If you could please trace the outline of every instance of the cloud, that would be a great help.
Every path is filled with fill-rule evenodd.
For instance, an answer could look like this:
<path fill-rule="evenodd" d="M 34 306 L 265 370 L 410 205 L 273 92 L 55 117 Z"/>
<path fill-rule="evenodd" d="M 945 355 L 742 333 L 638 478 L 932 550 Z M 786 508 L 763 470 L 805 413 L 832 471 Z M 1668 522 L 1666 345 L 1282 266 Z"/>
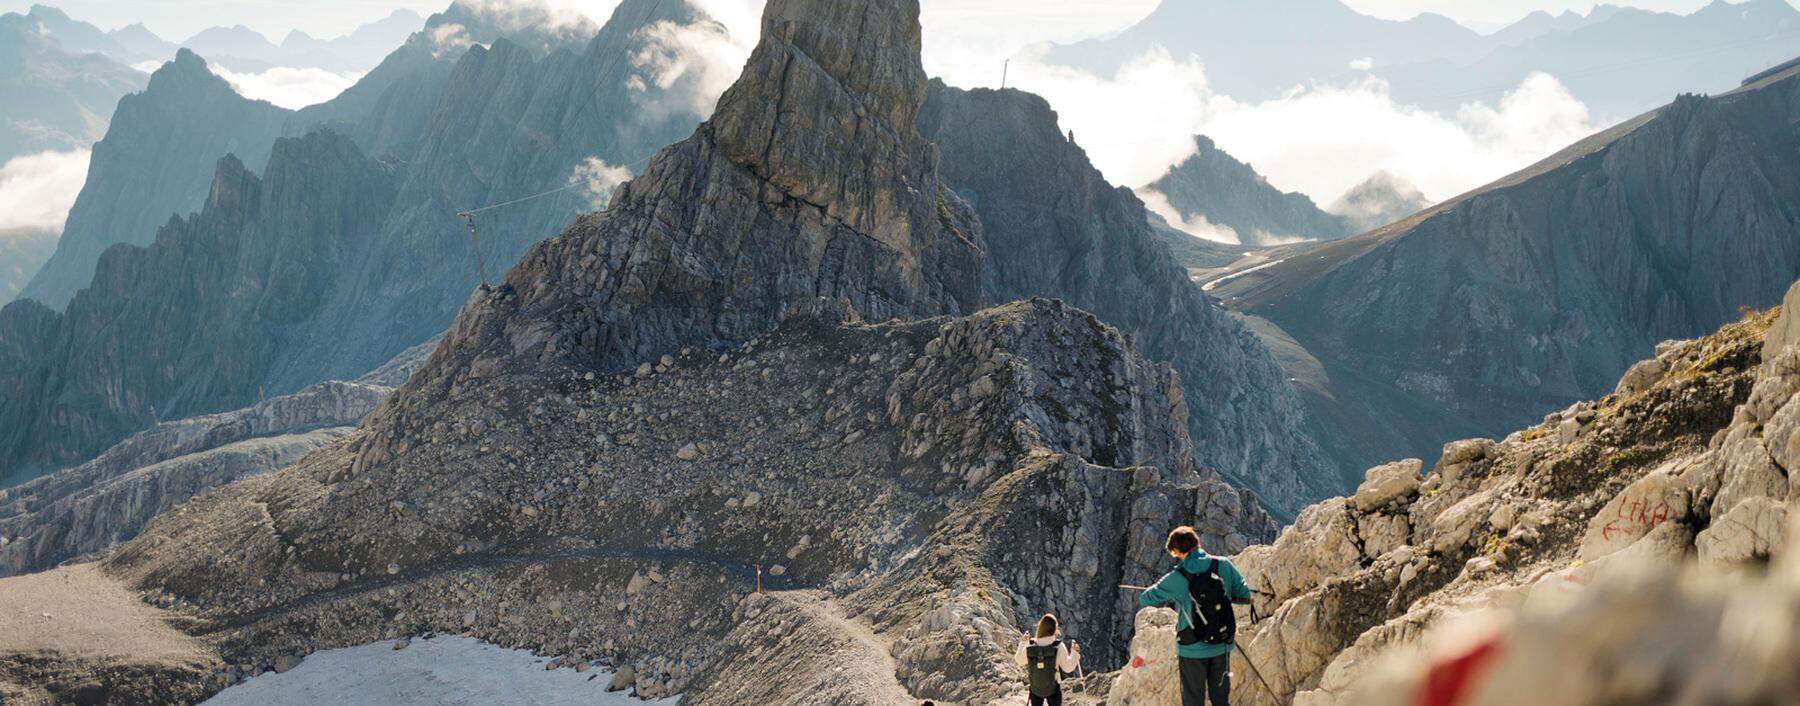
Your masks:
<path fill-rule="evenodd" d="M 235 72 L 213 66 L 214 71 L 229 82 L 240 95 L 255 100 L 265 100 L 283 108 L 296 109 L 324 102 L 336 97 L 362 77 L 361 73 L 336 73 L 316 68 L 275 67 L 261 72 Z"/>
<path fill-rule="evenodd" d="M 1226 150 L 1255 167 L 1279 187 L 1304 192 L 1320 203 L 1331 203 L 1373 171 L 1384 170 L 1416 185 L 1430 200 L 1441 201 L 1522 168 L 1596 131 L 1585 107 L 1549 74 L 1532 74 L 1495 106 L 1471 102 L 1449 116 L 1394 102 L 1384 82 L 1372 78 L 1349 86 L 1305 90 L 1265 103 L 1243 104 L 1232 101 L 1202 121 L 1200 128 Z"/>
<path fill-rule="evenodd" d="M 1368 71 L 1374 67 L 1376 61 L 1371 57 L 1362 57 L 1357 59 L 1352 60 L 1348 65 L 1350 69 L 1360 71 Z"/>
<path fill-rule="evenodd" d="M 1395 102 L 1385 82 L 1371 76 L 1348 84 L 1305 87 L 1268 101 L 1246 102 L 1212 91 L 1198 59 L 1179 60 L 1159 48 L 1125 64 L 1115 75 L 1106 78 L 1080 69 L 1047 65 L 1028 52 L 1011 62 L 1011 86 L 1043 95 L 1059 113 L 1061 122 L 1110 181 L 1129 186 L 1148 184 L 1194 152 L 1193 134 L 1206 134 L 1234 157 L 1249 163 L 1280 189 L 1303 192 L 1319 203 L 1329 203 L 1375 171 L 1386 170 L 1414 184 L 1433 200 L 1442 200 L 1510 173 L 1596 131 L 1585 107 L 1549 74 L 1533 74 L 1495 105 L 1470 103 L 1451 116 Z M 998 76 L 945 77 L 955 85 L 993 85 Z"/>
<path fill-rule="evenodd" d="M 731 0 L 687 0 L 690 5 L 713 20 L 683 26 L 665 21 L 639 31 L 638 37 L 645 45 L 630 58 L 635 73 L 626 81 L 635 92 L 634 98 L 644 119 L 655 121 L 683 113 L 706 117 L 712 113 L 720 96 L 736 81 L 759 37 L 761 5 Z"/>
<path fill-rule="evenodd" d="M 576 191 L 588 199 L 590 208 L 598 210 L 608 207 L 614 191 L 633 177 L 631 171 L 624 167 L 610 165 L 598 157 L 589 157 L 574 169 L 568 179 L 568 184 L 580 186 Z"/>
<path fill-rule="evenodd" d="M 1153 189 L 1144 188 L 1137 190 L 1136 194 L 1149 210 L 1165 219 L 1171 226 L 1196 237 L 1210 241 L 1228 244 L 1240 244 L 1241 239 L 1238 233 L 1231 227 L 1209 223 L 1204 214 L 1195 213 L 1192 217 L 1183 217 L 1163 193 Z"/>
<path fill-rule="evenodd" d="M 462 24 L 454 23 L 445 23 L 429 29 L 426 34 L 426 38 L 432 49 L 433 59 L 440 59 L 466 50 L 475 44 L 474 40 L 469 36 L 466 29 Z"/>
<path fill-rule="evenodd" d="M 12 158 L 0 167 L 0 230 L 23 227 L 53 230 L 59 232 L 85 181 L 90 155 L 88 149 L 66 152 L 49 151 Z"/>

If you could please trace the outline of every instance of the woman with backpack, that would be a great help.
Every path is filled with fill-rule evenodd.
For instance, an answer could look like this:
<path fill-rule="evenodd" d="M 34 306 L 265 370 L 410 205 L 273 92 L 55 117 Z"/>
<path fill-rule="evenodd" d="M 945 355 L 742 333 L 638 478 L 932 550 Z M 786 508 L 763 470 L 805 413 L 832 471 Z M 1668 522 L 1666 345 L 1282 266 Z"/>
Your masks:
<path fill-rule="evenodd" d="M 1027 671 L 1030 706 L 1060 706 L 1062 702 L 1060 679 L 1062 673 L 1075 671 L 1081 662 L 1080 644 L 1071 641 L 1066 645 L 1060 638 L 1058 620 L 1053 614 L 1045 614 L 1037 623 L 1035 634 L 1027 633 L 1022 635 L 1014 655 L 1015 663 Z"/>

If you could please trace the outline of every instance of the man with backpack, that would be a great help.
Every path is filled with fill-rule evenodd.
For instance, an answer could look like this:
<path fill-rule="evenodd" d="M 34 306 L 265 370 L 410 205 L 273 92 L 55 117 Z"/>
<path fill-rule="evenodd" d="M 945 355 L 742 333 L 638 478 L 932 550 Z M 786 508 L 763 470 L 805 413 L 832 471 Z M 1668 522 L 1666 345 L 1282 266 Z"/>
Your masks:
<path fill-rule="evenodd" d="M 1190 526 L 1180 526 L 1171 531 L 1165 543 L 1166 549 L 1177 562 L 1177 567 L 1140 595 L 1139 603 L 1146 606 L 1173 605 L 1177 612 L 1177 649 L 1183 706 L 1205 706 L 1209 696 L 1212 706 L 1229 706 L 1229 668 L 1236 627 L 1232 604 L 1248 604 L 1251 599 L 1251 592 L 1239 571 L 1227 560 L 1210 556 L 1201 548 L 1198 533 Z"/>

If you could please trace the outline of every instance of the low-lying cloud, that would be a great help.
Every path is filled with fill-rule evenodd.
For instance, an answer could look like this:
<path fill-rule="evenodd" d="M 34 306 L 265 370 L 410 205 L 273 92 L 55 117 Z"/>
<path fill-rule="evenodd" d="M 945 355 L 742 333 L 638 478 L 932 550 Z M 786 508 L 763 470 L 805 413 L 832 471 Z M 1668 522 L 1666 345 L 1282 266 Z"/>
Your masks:
<path fill-rule="evenodd" d="M 631 57 L 633 73 L 627 80 L 644 119 L 655 121 L 677 114 L 690 114 L 704 118 L 711 115 L 720 97 L 738 78 L 759 37 L 760 3 L 747 3 L 735 0 L 683 0 L 712 20 L 685 25 L 668 22 L 660 22 L 639 32 L 643 47 Z"/>
<path fill-rule="evenodd" d="M 1320 204 L 1330 203 L 1373 172 L 1385 170 L 1413 183 L 1434 200 L 1442 200 L 1526 166 L 1597 130 L 1584 105 L 1548 74 L 1533 74 L 1495 106 L 1471 102 L 1450 116 L 1395 102 L 1384 81 L 1371 77 L 1348 85 L 1297 87 L 1278 99 L 1251 103 L 1212 91 L 1199 59 L 1177 59 L 1158 49 L 1135 59 L 1107 78 L 1079 69 L 1045 64 L 1028 55 L 1012 61 L 1009 85 L 1044 96 L 1059 113 L 1060 120 L 1111 182 L 1136 187 L 1150 182 L 1193 153 L 1192 135 L 1207 134 L 1223 149 L 1253 166 L 1278 188 L 1307 194 Z M 995 84 L 984 67 L 974 74 L 947 72 L 945 79 L 958 86 Z"/>
<path fill-rule="evenodd" d="M 50 151 L 12 158 L 0 166 L 0 231 L 15 228 L 31 228 L 61 231 L 68 214 L 85 181 L 90 155 L 87 149 L 66 152 Z"/>
<path fill-rule="evenodd" d="M 328 101 L 342 93 L 362 77 L 360 73 L 336 73 L 317 68 L 276 67 L 260 72 L 236 72 L 214 66 L 213 70 L 232 85 L 240 95 L 255 100 L 264 100 L 283 108 L 296 109 Z"/>

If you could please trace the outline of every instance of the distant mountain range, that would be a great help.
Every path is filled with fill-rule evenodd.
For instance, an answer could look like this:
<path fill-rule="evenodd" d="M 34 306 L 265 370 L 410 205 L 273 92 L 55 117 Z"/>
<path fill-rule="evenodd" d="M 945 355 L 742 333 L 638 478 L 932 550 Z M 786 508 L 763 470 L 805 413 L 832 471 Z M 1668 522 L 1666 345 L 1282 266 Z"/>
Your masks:
<path fill-rule="evenodd" d="M 1577 400 L 1607 394 L 1628 365 L 1651 354 L 1659 341 L 1697 336 L 1740 316 L 1740 308 L 1773 306 L 1800 271 L 1800 63 L 1791 63 L 1736 90 L 1709 98 L 1692 95 L 1575 144 L 1520 172 L 1388 226 L 1359 236 L 1293 252 L 1273 264 L 1222 282 L 1212 291 L 1248 314 L 1266 319 L 1317 359 L 1310 373 L 1292 368 L 1344 466 L 1358 468 L 1400 455 L 1431 456 L 1443 442 L 1458 438 L 1499 435 Z"/>
<path fill-rule="evenodd" d="M 213 63 L 239 72 L 260 71 L 273 67 L 317 68 L 340 73 L 367 72 L 424 25 L 425 18 L 409 9 L 399 9 L 384 18 L 358 27 L 346 35 L 330 39 L 318 39 L 295 29 L 278 44 L 246 26 L 211 27 L 179 42 L 166 41 L 139 23 L 108 32 L 73 18 L 57 8 L 34 4 L 27 16 L 39 20 L 55 41 L 74 53 L 98 53 L 128 65 L 171 60 L 181 48 L 191 49 Z"/>
<path fill-rule="evenodd" d="M 1400 219 L 1431 205 L 1415 186 L 1392 174 L 1379 172 L 1348 191 L 1328 209 L 1321 209 L 1305 194 L 1281 191 L 1249 165 L 1234 158 L 1205 136 L 1195 136 L 1196 153 L 1174 166 L 1165 175 L 1137 191 L 1168 224 L 1193 236 L 1223 243 L 1257 247 L 1287 244 L 1303 240 L 1331 240 L 1359 233 Z M 1210 251 L 1194 259 L 1183 257 L 1184 266 L 1204 268 L 1220 265 Z M 1182 252 L 1196 253 L 1192 248 L 1177 248 L 1179 257 Z"/>
<path fill-rule="evenodd" d="M 1584 15 L 1535 13 L 1493 34 L 1483 35 L 1429 12 L 1401 22 L 1365 16 L 1336 0 L 1167 0 L 1142 21 L 1113 36 L 1044 48 L 1046 60 L 1109 74 L 1130 60 L 1162 47 L 1178 59 L 1199 57 L 1213 89 L 1243 100 L 1269 100 L 1296 86 L 1353 81 L 1372 74 L 1388 82 L 1397 101 L 1452 113 L 1461 104 L 1479 100 L 1492 104 L 1533 72 L 1547 72 L 1565 84 L 1601 120 L 1620 120 L 1661 104 L 1681 92 L 1727 91 L 1753 72 L 1800 54 L 1800 11 L 1784 0 L 1750 0 L 1736 4 L 1720 0 L 1687 15 L 1601 5 Z"/>
<path fill-rule="evenodd" d="M 105 56 L 72 50 L 45 35 L 45 22 L 39 17 L 11 13 L 0 15 L 0 164 L 13 157 L 50 150 L 83 149 L 104 135 L 110 115 L 121 97 L 144 86 L 145 75 Z"/>
<path fill-rule="evenodd" d="M 655 39 L 637 31 L 660 22 L 724 32 L 683 3 L 626 0 L 605 27 L 570 33 L 494 13 L 487 3 L 455 3 L 338 99 L 296 112 L 242 98 L 187 49 L 154 74 L 147 89 L 124 100 L 106 138 L 94 147 L 93 166 L 56 251 L 22 298 L 0 311 L 0 465 L 20 474 L 77 461 L 158 420 L 241 407 L 265 395 L 286 394 L 322 380 L 352 378 L 442 331 L 479 281 L 468 229 L 457 211 L 555 192 L 481 214 L 480 252 L 491 274 L 508 266 L 528 247 L 599 204 L 570 181 L 585 164 L 627 165 L 691 131 L 701 117 L 685 110 L 643 111 L 639 104 L 686 105 L 693 81 L 632 83 L 636 57 Z"/>

